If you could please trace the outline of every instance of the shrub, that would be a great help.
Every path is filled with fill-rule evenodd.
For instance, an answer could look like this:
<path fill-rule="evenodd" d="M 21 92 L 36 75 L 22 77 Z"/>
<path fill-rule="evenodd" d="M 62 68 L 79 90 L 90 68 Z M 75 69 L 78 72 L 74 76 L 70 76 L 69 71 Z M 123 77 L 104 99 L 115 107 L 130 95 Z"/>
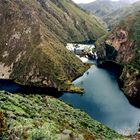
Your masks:
<path fill-rule="evenodd" d="M 0 111 L 0 139 L 2 137 L 4 132 L 6 131 L 7 127 L 6 122 L 4 118 L 4 115 L 2 111 Z"/>

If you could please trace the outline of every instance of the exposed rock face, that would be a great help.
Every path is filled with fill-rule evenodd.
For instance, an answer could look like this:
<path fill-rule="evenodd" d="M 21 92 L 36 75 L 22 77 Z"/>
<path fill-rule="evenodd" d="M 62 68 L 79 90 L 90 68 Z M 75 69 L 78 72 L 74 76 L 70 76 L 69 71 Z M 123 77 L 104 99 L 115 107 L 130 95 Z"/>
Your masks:
<path fill-rule="evenodd" d="M 127 96 L 130 102 L 134 105 L 138 107 L 140 107 L 140 77 L 139 70 L 134 68 L 135 67 L 131 67 L 131 65 L 129 66 L 128 64 L 123 71 L 122 76 L 121 74 L 121 78 L 124 83 L 123 88 L 124 92 Z"/>
<path fill-rule="evenodd" d="M 107 44 L 114 47 L 114 48 L 117 52 L 118 54 L 115 59 L 116 61 L 126 63 L 130 61 L 134 58 L 135 50 L 135 45 L 134 41 L 129 41 L 128 38 L 128 33 L 127 31 L 120 28 L 121 29 L 115 29 L 117 30 L 113 31 L 113 33 L 106 39 L 105 44 Z"/>
<path fill-rule="evenodd" d="M 112 32 L 112 33 L 107 36 L 104 41 L 104 47 L 108 46 L 107 45 L 114 47 L 114 50 L 117 51 L 117 55 L 115 57 L 115 61 L 121 63 L 122 65 L 123 63 L 125 67 L 121 76 L 122 81 L 123 79 L 124 84 L 123 89 L 125 93 L 128 97 L 130 97 L 132 103 L 135 105 L 140 107 L 140 35 L 140 28 L 139 30 L 140 24 L 140 14 L 139 12 L 134 15 L 132 15 L 128 17 L 117 26 Z M 107 52 L 103 54 L 105 55 L 109 52 Z"/>
<path fill-rule="evenodd" d="M 105 33 L 103 27 L 94 18 L 78 8 L 71 0 L 67 1 L 59 0 L 61 1 L 51 0 L 36 0 L 32 1 L 22 0 L 23 1 L 15 0 L 0 0 L 0 78 L 9 79 L 13 79 L 23 84 L 27 84 L 41 86 L 45 86 L 54 87 L 62 89 L 64 84 L 67 80 L 71 80 L 76 77 L 82 74 L 86 69 L 84 65 L 72 54 L 63 46 L 68 42 L 75 41 L 79 41 L 90 38 L 96 38 L 100 36 Z"/>
<path fill-rule="evenodd" d="M 136 101 L 140 100 L 140 76 L 139 75 L 134 73 L 134 71 L 133 71 L 127 67 L 126 67 L 123 72 L 122 77 L 122 78 L 125 82 L 124 87 L 125 91 L 127 94 L 129 96 L 133 98 L 135 98 Z"/>

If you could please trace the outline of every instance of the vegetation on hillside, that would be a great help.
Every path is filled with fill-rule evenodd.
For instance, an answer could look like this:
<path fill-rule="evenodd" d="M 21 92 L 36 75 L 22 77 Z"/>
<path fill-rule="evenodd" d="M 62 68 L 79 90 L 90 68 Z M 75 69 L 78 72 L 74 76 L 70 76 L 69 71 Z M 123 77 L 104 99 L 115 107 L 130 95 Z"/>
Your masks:
<path fill-rule="evenodd" d="M 0 110 L 0 140 L 1 138 L 6 131 L 7 131 L 7 127 L 6 120 L 5 120 L 3 112 Z"/>
<path fill-rule="evenodd" d="M 118 28 L 121 28 L 127 31 L 128 33 L 128 41 L 130 42 L 134 42 L 133 45 L 134 45 L 133 50 L 134 54 L 135 53 L 133 58 L 130 60 L 128 64 L 132 66 L 140 71 L 140 12 L 136 12 L 136 13 L 129 16 L 119 24 Z"/>
<path fill-rule="evenodd" d="M 128 5 L 130 5 L 129 1 L 125 1 L 123 0 L 119 1 L 103 0 L 96 0 L 96 1 L 86 4 L 79 4 L 79 6 L 83 8 L 85 10 L 96 16 L 101 18 L 104 22 L 105 24 L 106 22 L 108 26 L 109 25 L 108 21 L 109 20 L 104 20 L 108 18 L 109 19 L 111 16 L 110 15 L 119 9 Z M 112 21 L 113 23 L 113 20 Z M 111 25 L 111 22 L 110 23 Z"/>
<path fill-rule="evenodd" d="M 114 26 L 120 24 L 118 23 L 129 15 L 135 12 L 140 11 L 140 1 L 136 0 L 138 1 L 132 1 L 126 0 L 118 1 L 102 0 L 98 0 L 96 1 L 91 3 L 85 4 L 80 4 L 81 7 L 94 15 L 98 16 L 99 17 L 107 24 L 109 28 L 113 28 Z"/>
<path fill-rule="evenodd" d="M 3 132 L 2 138 L 3 136 L 2 140 L 6 140 L 7 138 L 11 139 L 42 140 L 42 139 L 47 140 L 56 140 L 69 139 L 92 140 L 98 139 L 101 140 L 101 139 L 108 140 L 121 140 L 125 139 L 125 138 L 96 121 L 92 119 L 85 113 L 77 109 L 74 109 L 70 106 L 64 103 L 57 99 L 48 96 L 34 95 L 30 95 L 13 94 L 2 91 L 0 93 L 0 108 L 3 112 L 6 120 L 7 121 L 8 131 L 4 133 Z"/>
<path fill-rule="evenodd" d="M 112 27 L 119 24 L 120 21 L 124 19 L 129 15 L 134 13 L 135 12 L 140 11 L 140 1 L 137 2 L 133 4 L 131 4 L 127 6 L 121 8 L 111 13 L 104 17 L 104 21 L 111 27 Z"/>
<path fill-rule="evenodd" d="M 0 78 L 13 79 L 17 82 L 23 84 L 34 85 L 38 86 L 53 87 L 57 88 L 61 90 L 67 90 L 67 85 L 65 84 L 68 80 L 72 80 L 77 77 L 81 75 L 87 68 L 75 55 L 69 52 L 65 47 L 67 42 L 77 41 L 81 41 L 87 39 L 95 39 L 103 35 L 105 31 L 102 25 L 92 16 L 82 10 L 77 6 L 70 0 L 65 1 L 63 0 L 58 1 L 54 0 L 36 0 L 32 1 L 24 0 L 21 1 L 17 0 L 4 0 L 0 2 L 0 26 L 1 24 L 0 33 Z"/>

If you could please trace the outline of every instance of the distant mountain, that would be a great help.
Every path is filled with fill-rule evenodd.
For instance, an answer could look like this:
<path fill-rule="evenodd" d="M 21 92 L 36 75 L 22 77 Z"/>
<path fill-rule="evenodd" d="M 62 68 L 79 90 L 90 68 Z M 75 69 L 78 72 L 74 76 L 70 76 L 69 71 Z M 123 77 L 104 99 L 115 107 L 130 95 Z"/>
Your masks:
<path fill-rule="evenodd" d="M 84 65 L 75 55 L 70 53 L 65 47 L 67 42 L 78 41 L 82 41 L 88 39 L 95 39 L 101 36 L 105 33 L 103 26 L 99 23 L 97 19 L 82 10 L 70 0 L 35 0 L 31 1 L 23 0 L 0 0 L 0 79 L 12 79 L 22 84 L 26 84 L 47 87 L 52 87 L 57 88 L 63 90 L 67 90 L 67 86 L 70 85 L 68 81 L 73 79 L 78 76 L 82 74 L 86 69 Z"/>
<path fill-rule="evenodd" d="M 140 10 L 140 1 L 138 0 L 122 0 L 118 1 L 104 0 L 96 0 L 96 1 L 86 4 L 79 4 L 80 7 L 94 15 L 97 15 L 95 16 L 100 17 L 101 20 L 106 23 L 109 28 L 111 28 L 115 25 L 119 23 L 121 20 L 127 16 L 132 13 Z"/>
<path fill-rule="evenodd" d="M 126 3 L 134 3 L 140 0 L 119 0 Z"/>
<path fill-rule="evenodd" d="M 134 13 L 135 12 L 140 11 L 140 1 L 139 1 L 135 3 L 134 3 L 131 5 L 129 5 L 125 7 L 119 9 L 110 14 L 106 15 L 108 16 L 103 17 L 103 20 L 111 27 L 115 25 L 116 25 L 127 16 L 130 14 Z"/>
<path fill-rule="evenodd" d="M 96 0 L 96 1 L 86 4 L 79 4 L 80 7 L 97 16 L 101 18 L 102 20 L 104 17 L 104 16 L 108 15 L 117 10 L 125 6 L 131 4 L 129 3 L 131 2 L 122 0 L 118 1 L 104 0 Z"/>

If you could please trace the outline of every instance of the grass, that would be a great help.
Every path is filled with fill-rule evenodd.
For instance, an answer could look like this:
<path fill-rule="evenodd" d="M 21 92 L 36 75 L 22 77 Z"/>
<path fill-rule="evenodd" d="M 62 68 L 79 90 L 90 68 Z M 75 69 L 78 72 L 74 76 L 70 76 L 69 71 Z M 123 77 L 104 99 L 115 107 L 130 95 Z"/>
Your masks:
<path fill-rule="evenodd" d="M 14 136 L 15 139 L 23 139 L 32 140 L 30 139 L 39 140 L 43 139 L 48 140 L 58 140 L 62 137 L 65 137 L 65 133 L 67 133 L 68 137 L 72 139 L 78 138 L 81 140 L 93 140 L 97 139 L 98 140 L 102 139 L 109 140 L 119 140 L 128 139 L 124 137 L 111 130 L 105 126 L 98 122 L 94 120 L 85 113 L 77 109 L 73 109 L 72 107 L 57 99 L 48 96 L 34 95 L 29 95 L 13 94 L 2 91 L 0 93 L 0 110 L 2 110 L 4 114 L 7 124 L 8 128 L 8 131 L 3 134 L 3 140 L 5 140 L 7 137 Z M 9 104 L 8 106 L 6 105 Z"/>

